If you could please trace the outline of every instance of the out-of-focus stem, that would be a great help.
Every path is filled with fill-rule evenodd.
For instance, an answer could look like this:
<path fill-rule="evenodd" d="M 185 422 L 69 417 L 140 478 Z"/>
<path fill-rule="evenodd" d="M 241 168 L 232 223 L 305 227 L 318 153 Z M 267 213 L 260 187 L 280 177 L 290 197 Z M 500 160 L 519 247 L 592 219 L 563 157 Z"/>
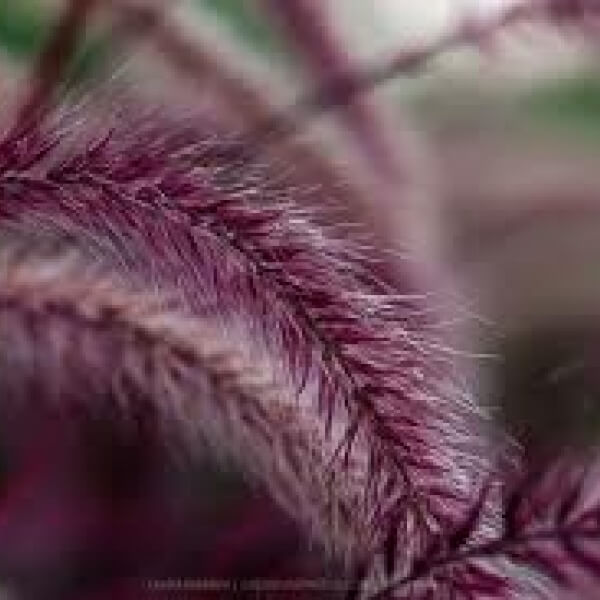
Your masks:
<path fill-rule="evenodd" d="M 69 0 L 66 7 L 40 56 L 33 74 L 33 79 L 18 115 L 15 127 L 16 131 L 33 125 L 41 119 L 48 108 L 55 89 L 59 84 L 63 73 L 73 55 L 79 39 L 85 27 L 86 21 L 98 3 L 98 0 Z"/>

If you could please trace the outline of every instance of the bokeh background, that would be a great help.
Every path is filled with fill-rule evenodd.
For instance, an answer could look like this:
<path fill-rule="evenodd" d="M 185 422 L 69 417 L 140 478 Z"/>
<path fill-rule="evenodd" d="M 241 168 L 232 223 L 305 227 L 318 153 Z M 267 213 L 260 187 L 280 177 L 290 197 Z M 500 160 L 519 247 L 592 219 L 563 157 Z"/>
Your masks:
<path fill-rule="evenodd" d="M 525 24 L 502 31 L 477 46 L 454 49 L 436 58 L 421 69 L 388 82 L 377 91 L 397 122 L 398 132 L 410 129 L 421 150 L 428 189 L 427 209 L 418 218 L 431 252 L 455 282 L 468 316 L 463 323 L 465 351 L 476 358 L 472 384 L 481 400 L 527 445 L 588 444 L 600 439 L 600 76 L 597 41 L 567 28 Z M 248 76 L 272 86 L 278 105 L 291 104 L 309 84 L 292 43 L 269 23 L 251 0 L 190 0 L 173 7 L 188 36 L 201 38 Z M 404 48 L 432 43 L 471 14 L 482 18 L 503 6 L 502 0 L 405 0 L 324 0 L 328 14 L 351 56 L 364 65 L 378 64 Z M 92 23 L 67 72 L 68 91 L 76 97 L 97 85 L 135 85 L 184 105 L 190 90 L 174 88 L 168 68 L 143 43 L 125 47 L 115 43 L 108 17 Z M 29 523 L 30 529 L 2 529 L 12 510 L 27 510 L 23 499 L 3 499 L 0 529 L 7 555 L 0 555 L 0 575 L 18 582 L 30 597 L 63 597 L 80 566 L 64 566 L 70 551 L 80 562 L 88 559 L 77 550 L 84 541 L 62 530 L 61 564 L 54 564 L 41 540 L 50 531 Z M 63 3 L 58 0 L 0 0 L 0 105 L 6 116 L 18 102 L 30 69 L 53 28 Z M 156 498 L 155 514 L 165 515 L 163 489 L 177 489 L 177 472 L 149 474 L 143 485 L 133 484 L 128 474 L 141 468 L 135 465 L 135 448 L 129 450 L 134 466 L 122 467 L 118 440 L 112 439 L 97 456 L 84 459 L 84 470 L 102 455 L 103 466 L 94 469 L 113 474 L 109 487 L 122 490 L 111 497 L 113 525 L 130 509 L 130 488 Z M 248 509 L 247 522 L 260 523 L 260 514 L 269 515 L 259 537 L 263 538 L 268 527 L 288 533 L 270 542 L 272 551 L 257 568 L 264 568 L 280 551 L 293 558 L 297 532 L 284 519 L 277 525 L 263 498 Z M 176 499 L 170 495 L 171 536 L 181 546 L 187 524 L 182 515 L 207 523 L 196 514 L 210 509 L 196 501 L 204 492 L 184 487 Z M 133 566 L 107 555 L 103 573 L 138 568 L 153 555 L 157 572 L 169 573 L 174 564 L 151 550 Z M 176 566 L 184 571 L 204 549 L 196 547 L 205 533 L 188 540 Z M 20 567 L 27 564 L 38 573 L 37 563 L 53 569 L 54 591 Z M 225 498 L 235 498 L 241 484 L 234 474 L 219 483 Z M 214 519 L 226 530 L 239 508 L 233 504 Z M 384 221 L 390 206 L 375 203 L 367 209 Z M 69 441 L 44 450 L 48 457 L 68 451 Z M 220 477 L 202 464 L 197 481 Z M 7 449 L 1 469 L 5 475 L 15 469 Z M 222 550 L 223 561 L 235 559 L 234 550 Z M 40 484 L 24 479 L 23 492 Z M 61 491 L 51 502 L 67 502 Z M 89 434 L 105 439 L 101 428 Z M 318 569 L 303 562 L 300 571 Z M 132 537 L 141 535 L 130 522 Z M 0 442 L 11 446 L 6 434 Z M 114 547 L 105 539 L 108 554 Z"/>

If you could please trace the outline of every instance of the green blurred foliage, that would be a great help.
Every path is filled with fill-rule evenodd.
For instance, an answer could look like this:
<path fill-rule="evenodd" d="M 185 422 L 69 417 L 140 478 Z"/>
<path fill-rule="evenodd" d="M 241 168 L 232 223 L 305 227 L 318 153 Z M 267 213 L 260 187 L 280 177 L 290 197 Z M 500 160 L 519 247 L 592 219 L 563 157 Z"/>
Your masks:
<path fill-rule="evenodd" d="M 39 51 L 44 39 L 48 33 L 50 20 L 48 15 L 35 0 L 1 0 L 0 5 L 0 47 L 11 56 L 18 59 L 26 58 Z"/>
<path fill-rule="evenodd" d="M 528 116 L 536 123 L 542 126 L 554 128 L 558 127 L 562 130 L 569 130 L 600 142 L 600 73 L 590 72 L 581 72 L 540 85 L 526 94 L 523 100 L 523 106 Z"/>
<path fill-rule="evenodd" d="M 42 48 L 51 31 L 54 14 L 35 0 L 0 0 L 0 49 L 10 57 L 16 60 L 29 60 L 36 56 Z M 72 84 L 80 82 L 96 70 L 99 66 L 108 56 L 109 45 L 106 36 L 96 34 L 85 40 L 78 49 L 68 69 L 65 77 L 66 81 Z"/>
<path fill-rule="evenodd" d="M 109 55 L 109 43 L 105 35 L 96 35 L 83 43 L 76 53 L 66 73 L 66 80 L 71 84 L 76 84 L 85 80 L 99 69 L 102 65 L 107 63 Z"/>
<path fill-rule="evenodd" d="M 275 34 L 272 28 L 262 17 L 252 2 L 236 0 L 194 0 L 198 6 L 213 13 L 226 24 L 238 39 L 259 53 L 273 57 L 280 57 L 285 55 L 284 46 Z"/>
<path fill-rule="evenodd" d="M 34 57 L 41 49 L 51 30 L 54 14 L 37 0 L 0 0 L 0 52 L 17 61 L 27 61 Z M 259 54 L 273 58 L 289 58 L 289 54 L 285 52 L 284 45 L 277 37 L 269 25 L 261 16 L 252 3 L 235 0 L 194 0 L 198 8 L 214 13 L 232 32 L 239 41 Z M 97 36 L 85 41 L 74 59 L 67 76 L 69 82 L 79 82 L 92 72 L 108 57 L 110 45 L 106 39 Z"/>

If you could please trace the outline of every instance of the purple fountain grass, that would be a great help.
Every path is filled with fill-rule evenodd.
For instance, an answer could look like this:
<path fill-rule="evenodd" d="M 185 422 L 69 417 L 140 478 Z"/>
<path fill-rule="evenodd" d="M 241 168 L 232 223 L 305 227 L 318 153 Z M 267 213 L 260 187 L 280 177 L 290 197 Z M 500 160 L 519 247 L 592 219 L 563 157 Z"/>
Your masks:
<path fill-rule="evenodd" d="M 377 86 L 402 76 L 414 76 L 420 74 L 427 65 L 438 56 L 464 46 L 477 46 L 490 43 L 498 33 L 525 24 L 566 25 L 579 32 L 597 19 L 600 10 L 596 0 L 523 0 L 505 3 L 486 17 L 474 16 L 469 13 L 458 20 L 456 25 L 432 41 L 416 47 L 403 48 L 386 60 L 362 67 L 357 67 L 350 64 L 345 52 L 335 44 L 327 30 L 316 4 L 310 0 L 303 0 L 284 7 L 274 5 L 269 9 L 276 14 L 286 13 L 290 33 L 296 37 L 301 48 L 307 55 L 307 63 L 315 65 L 320 86 L 297 101 L 296 114 L 304 120 L 327 110 L 335 110 L 347 107 L 349 126 L 356 130 L 356 135 L 360 137 L 360 130 L 365 129 L 364 135 L 379 137 L 377 121 L 366 107 L 353 104 L 361 95 Z M 294 32 L 294 12 L 304 15 L 302 22 L 307 22 L 304 32 Z M 374 144 L 381 143 L 381 139 L 377 142 L 364 143 L 364 151 Z M 311 37 L 320 38 L 319 43 L 310 44 Z M 268 0 L 262 2 L 269 5 Z"/>
<path fill-rule="evenodd" d="M 89 3 L 69 2 L 62 26 L 40 64 L 52 66 L 38 80 L 17 124 L 0 142 L 0 389 L 9 402 L 48 404 L 68 421 L 71 408 L 93 412 L 99 399 L 118 406 L 117 419 L 158 414 L 165 445 L 202 453 L 207 446 L 230 458 L 255 479 L 330 552 L 343 558 L 351 580 L 350 597 L 415 599 L 460 598 L 470 599 L 555 598 L 565 590 L 591 598 L 600 574 L 598 472 L 584 470 L 585 458 L 553 459 L 540 470 L 513 477 L 515 460 L 507 467 L 488 435 L 485 413 L 460 385 L 454 351 L 436 329 L 436 310 L 409 270 L 390 277 L 376 248 L 362 246 L 338 226 L 323 226 L 334 203 L 327 192 L 336 175 L 325 165 L 326 183 L 262 149 L 263 136 L 238 135 L 211 114 L 197 112 L 187 117 L 170 110 L 148 110 L 140 98 L 111 118 L 86 110 L 60 120 L 47 109 Z M 317 11 L 295 32 L 324 88 L 299 107 L 309 111 L 349 103 L 349 122 L 365 152 L 373 160 L 370 115 L 356 94 L 457 44 L 476 41 L 509 24 L 541 14 L 559 21 L 582 15 L 592 3 L 547 1 L 520 4 L 481 26 L 464 25 L 429 48 L 395 57 L 392 62 L 365 75 L 349 73 Z M 169 48 L 168 56 L 190 72 L 206 55 L 188 55 L 188 47 L 151 11 L 142 15 Z M 259 123 L 270 114 L 259 98 L 250 108 Z M 232 101 L 242 88 L 227 86 L 220 91 Z M 328 93 L 349 76 L 353 83 L 330 97 Z M 319 52 L 305 48 L 318 32 Z M 300 10 L 305 4 L 294 2 L 286 10 Z"/>
<path fill-rule="evenodd" d="M 334 91 L 338 96 L 329 100 L 337 104 L 344 113 L 346 125 L 353 133 L 359 150 L 364 153 L 365 161 L 378 177 L 400 184 L 401 178 L 413 177 L 412 169 L 408 169 L 411 163 L 405 156 L 398 160 L 399 139 L 401 132 L 390 142 L 388 133 L 379 111 L 376 111 L 371 98 L 351 94 L 351 90 L 356 89 L 358 84 L 356 77 L 358 71 L 345 47 L 336 40 L 336 33 L 325 17 L 325 12 L 321 3 L 310 0 L 294 0 L 284 3 L 264 1 L 268 14 L 272 13 L 282 24 L 303 55 L 312 75 L 316 76 L 319 87 L 326 88 L 332 81 L 339 82 L 339 88 Z M 339 96 L 347 98 L 345 102 L 339 100 Z M 407 173 L 400 173 L 398 169 L 406 169 Z"/>
<path fill-rule="evenodd" d="M 542 6 L 547 9 L 551 17 L 559 21 L 584 23 L 588 20 L 600 17 L 600 6 L 597 0 L 543 0 Z"/>
<path fill-rule="evenodd" d="M 175 289 L 194 314 L 210 314 L 264 346 L 291 381 L 304 408 L 321 431 L 324 452 L 330 454 L 326 471 L 335 480 L 348 468 L 358 480 L 363 499 L 357 522 L 367 523 L 369 535 L 361 538 L 362 552 L 379 554 L 383 544 L 398 546 L 398 561 L 407 561 L 426 536 L 440 531 L 440 523 L 453 522 L 464 508 L 473 478 L 479 476 L 472 453 L 481 448 L 477 433 L 469 434 L 470 409 L 457 393 L 442 389 L 448 375 L 447 358 L 428 337 L 422 315 L 424 297 L 407 296 L 376 278 L 351 242 L 328 237 L 294 201 L 283 182 L 276 183 L 265 165 L 226 161 L 232 142 L 154 115 L 130 125 L 121 120 L 108 135 L 65 158 L 58 151 L 52 132 L 31 131 L 24 138 L 8 140 L 0 150 L 2 203 L 0 213 L 5 222 L 37 219 L 106 243 L 130 271 L 143 273 L 153 286 Z M 48 146 L 38 146 L 41 134 Z"/>
<path fill-rule="evenodd" d="M 377 592 L 369 596 L 370 600 L 385 598 L 419 599 L 444 597 L 469 598 L 594 598 L 600 572 L 600 555 L 598 545 L 600 538 L 600 506 L 597 481 L 598 460 L 590 457 L 564 456 L 539 465 L 511 477 L 506 474 L 499 490 L 503 508 L 502 518 L 495 534 L 478 537 L 479 519 L 487 498 L 494 493 L 494 485 L 485 486 L 460 525 L 434 540 L 413 566 L 409 573 L 389 583 Z"/>
<path fill-rule="evenodd" d="M 21 235 L 16 240 L 3 245 L 0 256 L 0 334 L 2 391 L 14 407 L 27 407 L 34 399 L 39 411 L 45 405 L 68 421 L 74 413 L 93 414 L 106 408 L 95 404 L 111 402 L 117 419 L 130 420 L 134 412 L 143 420 L 155 420 L 161 428 L 167 451 L 177 454 L 202 453 L 207 445 L 215 455 L 234 461 L 257 480 L 331 552 L 339 552 L 341 547 L 352 559 L 352 552 L 368 533 L 362 524 L 349 519 L 361 502 L 361 491 L 350 476 L 340 472 L 326 478 L 329 462 L 328 445 L 313 414 L 298 404 L 295 390 L 280 382 L 267 357 L 245 356 L 251 344 L 230 334 L 226 337 L 216 324 L 193 316 L 175 300 L 148 293 L 113 268 L 102 267 L 68 243 L 43 252 L 31 244 L 37 237 Z"/>

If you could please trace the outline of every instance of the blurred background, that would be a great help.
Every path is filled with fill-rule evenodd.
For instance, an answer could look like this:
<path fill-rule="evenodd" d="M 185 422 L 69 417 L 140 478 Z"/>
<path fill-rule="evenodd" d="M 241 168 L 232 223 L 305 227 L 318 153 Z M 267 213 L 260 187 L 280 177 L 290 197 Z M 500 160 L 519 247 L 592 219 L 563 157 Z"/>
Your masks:
<path fill-rule="evenodd" d="M 427 198 L 426 211 L 418 207 L 415 226 L 446 273 L 450 273 L 471 316 L 466 320 L 464 338 L 468 352 L 478 356 L 473 383 L 482 402 L 493 405 L 499 420 L 531 447 L 569 443 L 586 444 L 600 439 L 600 75 L 597 43 L 590 35 L 565 27 L 529 23 L 503 29 L 487 40 L 446 51 L 416 71 L 394 78 L 376 90 L 401 132 L 408 130 L 418 146 Z M 173 3 L 173 18 L 191 40 L 201 41 L 232 70 L 273 90 L 273 101 L 280 106 L 291 105 L 310 84 L 291 41 L 267 19 L 253 0 L 191 0 Z M 434 43 L 467 19 L 485 19 L 504 7 L 504 0 L 370 0 L 323 0 L 327 15 L 349 55 L 363 66 L 382 64 L 400 51 Z M 68 89 L 76 97 L 103 81 L 134 84 L 173 103 L 188 101 L 191 93 L 184 85 L 172 87 L 172 76 L 157 52 L 140 43 L 133 47 L 116 44 L 108 13 L 92 22 L 67 72 Z M 6 115 L 18 103 L 34 61 L 48 39 L 64 4 L 58 0 L 0 0 L 0 95 Z M 364 209 L 373 222 L 385 221 L 393 206 L 376 200 Z M 395 244 L 388 229 L 379 241 L 383 247 Z M 340 150 L 331 139 L 323 152 L 334 155 Z"/>

